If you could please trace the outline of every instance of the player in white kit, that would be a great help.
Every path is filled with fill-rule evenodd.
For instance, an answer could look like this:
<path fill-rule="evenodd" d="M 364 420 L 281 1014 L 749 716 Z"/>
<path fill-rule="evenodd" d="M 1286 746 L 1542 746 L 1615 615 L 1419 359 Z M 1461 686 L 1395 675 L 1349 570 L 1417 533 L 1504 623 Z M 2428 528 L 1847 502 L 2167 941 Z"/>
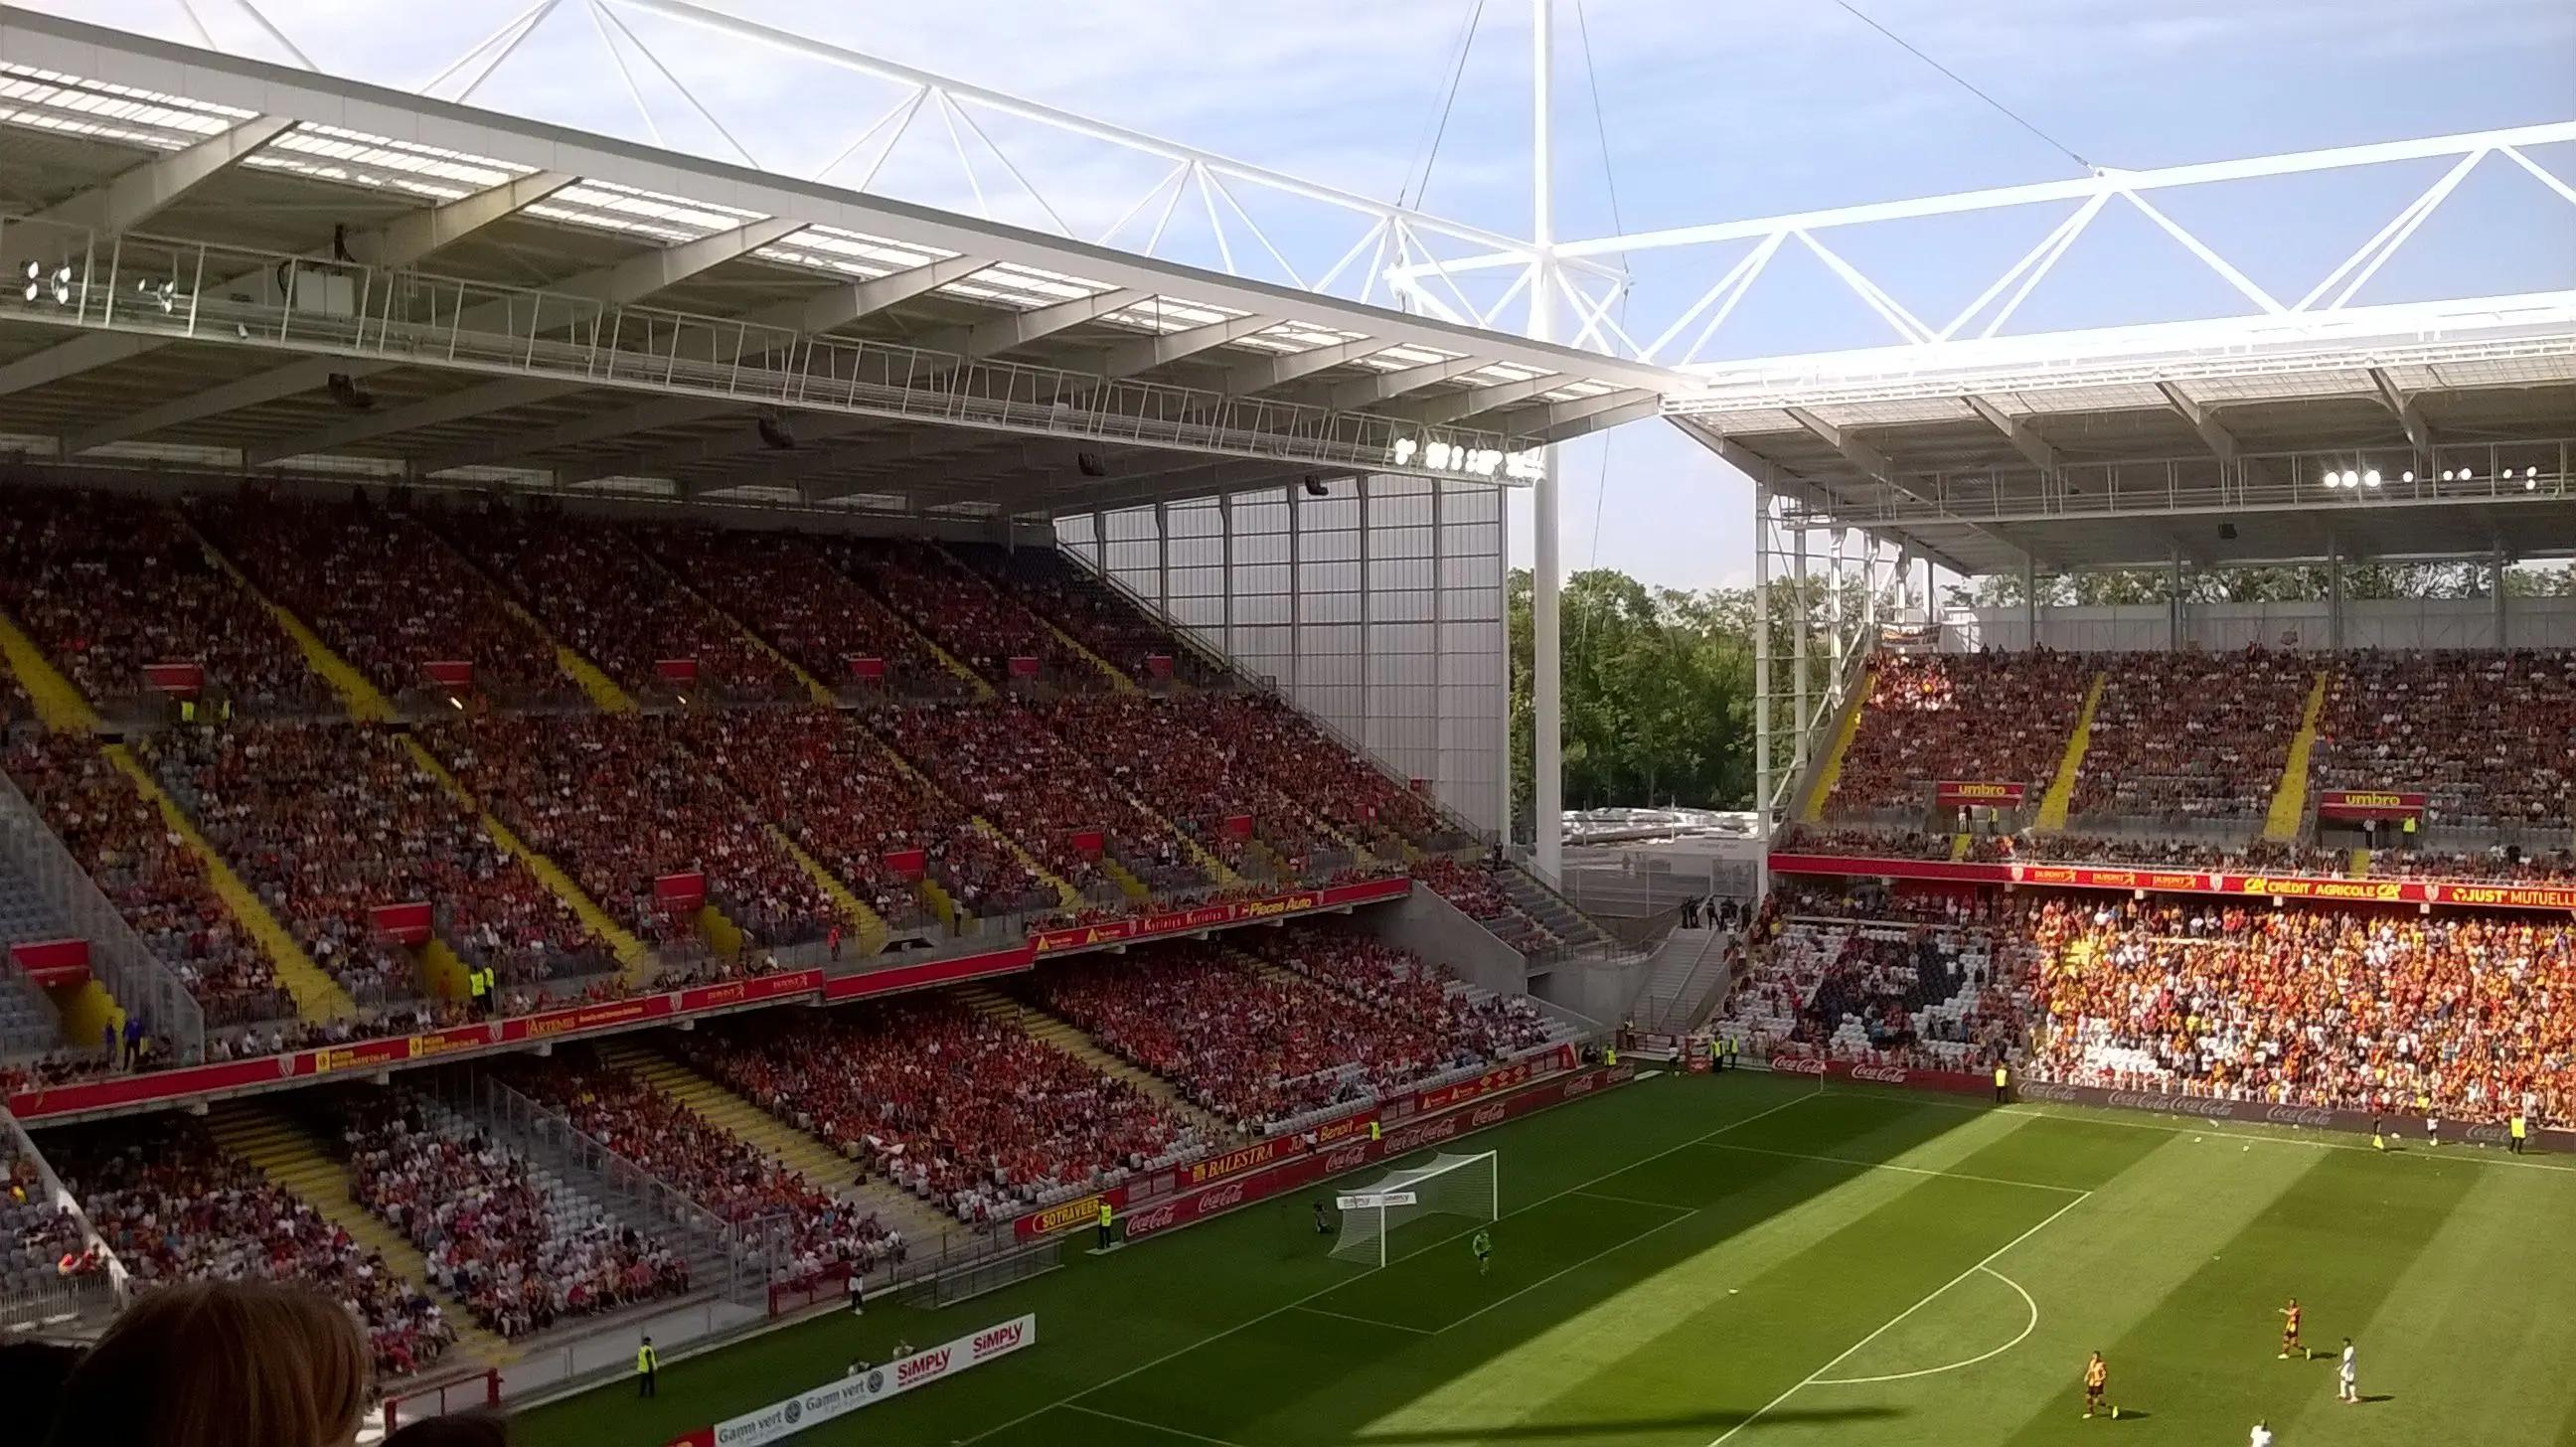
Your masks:
<path fill-rule="evenodd" d="M 2249 1441 L 2249 1447 L 2273 1447 L 2274 1436 L 2265 1422 L 2259 1421 L 2252 1429 Z"/>
<path fill-rule="evenodd" d="M 2356 1355 L 2352 1339 L 2344 1338 L 2339 1368 L 2339 1400 L 2348 1403 L 2358 1403 Z"/>

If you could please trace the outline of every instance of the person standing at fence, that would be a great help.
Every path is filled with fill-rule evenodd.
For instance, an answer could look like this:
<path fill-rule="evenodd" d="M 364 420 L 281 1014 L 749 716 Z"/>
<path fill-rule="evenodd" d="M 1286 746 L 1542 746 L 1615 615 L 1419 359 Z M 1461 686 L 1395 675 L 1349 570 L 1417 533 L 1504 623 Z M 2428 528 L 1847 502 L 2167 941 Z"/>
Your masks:
<path fill-rule="evenodd" d="M 650 1336 L 642 1336 L 636 1359 L 636 1370 L 639 1398 L 649 1398 L 658 1396 L 658 1355 Z"/>
<path fill-rule="evenodd" d="M 1114 1209 L 1104 1196 L 1100 1202 L 1097 1215 L 1097 1248 L 1101 1251 L 1111 1250 L 1114 1240 Z"/>

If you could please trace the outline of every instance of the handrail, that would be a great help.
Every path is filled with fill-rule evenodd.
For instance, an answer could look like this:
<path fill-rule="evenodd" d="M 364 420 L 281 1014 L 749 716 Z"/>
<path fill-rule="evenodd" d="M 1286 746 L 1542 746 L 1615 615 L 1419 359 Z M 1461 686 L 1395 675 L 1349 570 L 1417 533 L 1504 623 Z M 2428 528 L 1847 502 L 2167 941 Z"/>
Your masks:
<path fill-rule="evenodd" d="M 204 1009 L 174 971 L 158 959 L 45 822 L 37 808 L 5 774 L 0 774 L 0 847 L 91 946 L 95 972 L 122 1008 L 139 1015 L 151 1030 L 168 1038 L 182 1063 L 205 1059 Z"/>
<path fill-rule="evenodd" d="M 131 1274 L 114 1249 L 96 1229 L 79 1200 L 58 1175 L 19 1122 L 4 1108 L 0 1108 L 0 1128 L 17 1156 L 33 1164 L 44 1202 L 60 1213 L 68 1214 L 78 1226 L 85 1250 L 96 1254 L 104 1267 L 113 1294 L 120 1304 L 126 1299 Z"/>

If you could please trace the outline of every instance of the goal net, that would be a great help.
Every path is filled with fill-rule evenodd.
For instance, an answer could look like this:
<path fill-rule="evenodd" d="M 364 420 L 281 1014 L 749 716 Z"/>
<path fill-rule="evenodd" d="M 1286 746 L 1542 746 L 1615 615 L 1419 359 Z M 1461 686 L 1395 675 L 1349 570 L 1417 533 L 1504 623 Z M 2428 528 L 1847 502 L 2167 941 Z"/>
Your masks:
<path fill-rule="evenodd" d="M 1342 1232 L 1330 1255 L 1334 1258 L 1386 1265 L 1389 1240 L 1402 1225 L 1439 1214 L 1489 1222 L 1499 1217 L 1497 1156 L 1491 1151 L 1473 1154 L 1443 1154 L 1422 1165 L 1398 1169 L 1367 1187 L 1337 1196 Z"/>

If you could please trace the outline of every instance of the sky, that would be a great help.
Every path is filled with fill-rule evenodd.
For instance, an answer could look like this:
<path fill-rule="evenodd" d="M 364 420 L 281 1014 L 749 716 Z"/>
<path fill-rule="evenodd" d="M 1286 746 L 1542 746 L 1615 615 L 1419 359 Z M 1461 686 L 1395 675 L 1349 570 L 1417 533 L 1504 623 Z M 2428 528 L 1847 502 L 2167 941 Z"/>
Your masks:
<path fill-rule="evenodd" d="M 1555 0 L 1555 231 L 1574 239 L 2082 175 L 2079 163 L 2136 169 L 2576 118 L 2576 7 L 2565 0 L 1854 0 L 1862 11 L 2029 122 L 2026 128 L 1830 0 Z M 1436 216 L 1520 238 L 1532 229 L 1530 0 L 951 0 L 699 0 L 741 17 L 1370 197 L 1412 200 Z M 1230 186 L 1224 198 L 1160 186 L 1165 163 L 968 105 L 960 120 L 926 108 L 850 147 L 905 92 L 892 83 L 689 24 L 649 0 L 557 0 L 469 103 L 1035 226 L 1266 279 L 1313 282 L 1359 238 L 1364 223 L 1287 193 Z M 1744 585 L 1751 576 L 1750 484 L 1669 426 L 1648 420 L 1565 447 L 1560 461 L 1565 566 L 1612 566 L 1676 589 Z M 2300 295 L 2446 167 L 2436 162 L 2164 194 L 2159 203 L 2270 289 Z M 2489 158 L 2357 302 L 2576 287 L 2576 213 L 2502 158 Z M 418 89 L 471 46 L 531 9 L 529 0 L 251 0 L 321 70 Z M 2137 216 L 2106 216 L 2014 318 L 2014 331 L 2045 331 L 2233 311 L 2240 300 Z M 1833 232 L 1838 250 L 1917 313 L 1945 316 L 1967 302 L 2066 213 L 2033 207 L 2003 215 Z M 1893 338 L 1816 260 L 1786 253 L 1695 359 L 1715 361 L 1880 344 Z M 180 41 L 286 60 L 242 0 L 34 0 L 37 8 Z M 1613 312 L 1641 342 L 1664 331 L 1743 251 L 1702 247 L 1627 255 L 1627 294 Z M 1506 273 L 1489 273 L 1458 298 L 1481 309 L 1501 301 Z M 2576 144 L 2533 151 L 2557 175 L 2576 180 Z M 1511 528 L 1517 562 L 1528 560 L 1527 496 Z M 1528 312 L 1512 306 L 1494 324 L 1519 330 Z M 474 66 L 434 90 L 455 99 Z M 1356 295 L 1365 261 L 1334 289 Z"/>

